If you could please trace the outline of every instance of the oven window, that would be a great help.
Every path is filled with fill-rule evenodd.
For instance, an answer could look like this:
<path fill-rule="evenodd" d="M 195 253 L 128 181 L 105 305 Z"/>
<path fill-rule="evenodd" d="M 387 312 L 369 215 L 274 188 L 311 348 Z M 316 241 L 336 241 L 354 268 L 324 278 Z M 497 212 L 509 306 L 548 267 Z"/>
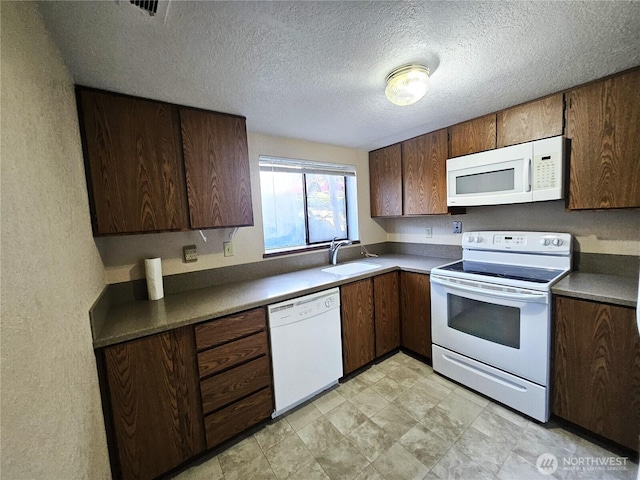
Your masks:
<path fill-rule="evenodd" d="M 456 177 L 456 194 L 472 194 L 493 192 L 510 191 L 514 191 L 514 184 L 515 170 L 512 168 L 500 170 Z"/>
<path fill-rule="evenodd" d="M 520 309 L 513 307 L 498 305 L 466 298 L 452 294 L 448 294 L 448 326 L 454 329 L 485 340 L 517 349 L 520 349 Z"/>

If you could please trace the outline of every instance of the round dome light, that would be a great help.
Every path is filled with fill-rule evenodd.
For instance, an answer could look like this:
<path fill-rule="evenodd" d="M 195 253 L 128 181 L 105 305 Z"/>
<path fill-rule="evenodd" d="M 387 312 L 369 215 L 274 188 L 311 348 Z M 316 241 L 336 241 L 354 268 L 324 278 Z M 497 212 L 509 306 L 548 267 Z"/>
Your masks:
<path fill-rule="evenodd" d="M 407 64 L 399 67 L 390 72 L 386 78 L 387 85 L 385 91 L 387 98 L 393 103 L 400 106 L 405 106 L 410 105 L 418 101 L 427 93 L 429 86 L 429 69 L 425 66 L 417 64 Z"/>

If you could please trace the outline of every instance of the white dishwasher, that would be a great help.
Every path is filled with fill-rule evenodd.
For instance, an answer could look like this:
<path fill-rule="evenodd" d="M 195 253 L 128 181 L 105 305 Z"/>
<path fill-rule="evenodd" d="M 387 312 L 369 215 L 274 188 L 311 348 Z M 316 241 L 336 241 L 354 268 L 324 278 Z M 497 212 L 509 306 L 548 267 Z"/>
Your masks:
<path fill-rule="evenodd" d="M 271 417 L 278 416 L 335 384 L 343 374 L 342 349 L 339 288 L 332 289 L 268 306 L 275 396 L 275 411 Z"/>

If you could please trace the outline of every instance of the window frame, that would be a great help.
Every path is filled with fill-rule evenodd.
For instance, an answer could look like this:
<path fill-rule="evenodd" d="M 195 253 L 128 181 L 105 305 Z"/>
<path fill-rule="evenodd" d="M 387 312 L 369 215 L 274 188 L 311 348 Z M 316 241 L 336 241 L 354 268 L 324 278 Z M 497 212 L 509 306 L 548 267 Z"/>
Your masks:
<path fill-rule="evenodd" d="M 262 204 L 263 238 L 264 258 L 327 249 L 333 239 L 316 242 L 310 242 L 309 223 L 309 201 L 307 183 L 307 174 L 319 174 L 332 175 L 343 178 L 344 184 L 345 233 L 342 237 L 333 237 L 339 240 L 351 239 L 353 244 L 361 243 L 357 238 L 351 238 L 350 224 L 355 222 L 357 235 L 357 217 L 350 221 L 352 213 L 351 208 L 354 207 L 357 216 L 357 192 L 351 192 L 350 182 L 354 190 L 357 188 L 355 183 L 356 173 L 356 166 L 285 158 L 263 155 L 259 155 L 259 168 L 260 174 L 264 171 L 298 173 L 302 175 L 302 187 L 305 245 L 291 246 L 269 249 L 265 248 L 264 223 L 264 204 Z M 349 182 L 349 177 L 353 177 L 353 181 Z M 350 206 L 354 201 L 355 205 Z M 271 170 L 268 165 L 271 164 Z"/>

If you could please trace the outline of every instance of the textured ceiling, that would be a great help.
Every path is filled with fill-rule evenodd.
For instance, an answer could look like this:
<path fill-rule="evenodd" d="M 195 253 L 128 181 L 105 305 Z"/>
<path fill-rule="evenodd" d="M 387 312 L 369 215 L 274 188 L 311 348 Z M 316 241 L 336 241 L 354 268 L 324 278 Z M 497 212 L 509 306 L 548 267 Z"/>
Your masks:
<path fill-rule="evenodd" d="M 470 2 L 258 1 L 170 1 L 165 21 L 145 15 L 126 0 L 114 1 L 41 2 L 40 9 L 77 84 L 246 116 L 249 131 L 369 150 L 640 65 L 640 2 L 505 2 Z M 430 92 L 420 102 L 408 107 L 397 107 L 384 97 L 385 75 L 395 67 L 408 62 L 426 63 L 432 72 Z"/>

